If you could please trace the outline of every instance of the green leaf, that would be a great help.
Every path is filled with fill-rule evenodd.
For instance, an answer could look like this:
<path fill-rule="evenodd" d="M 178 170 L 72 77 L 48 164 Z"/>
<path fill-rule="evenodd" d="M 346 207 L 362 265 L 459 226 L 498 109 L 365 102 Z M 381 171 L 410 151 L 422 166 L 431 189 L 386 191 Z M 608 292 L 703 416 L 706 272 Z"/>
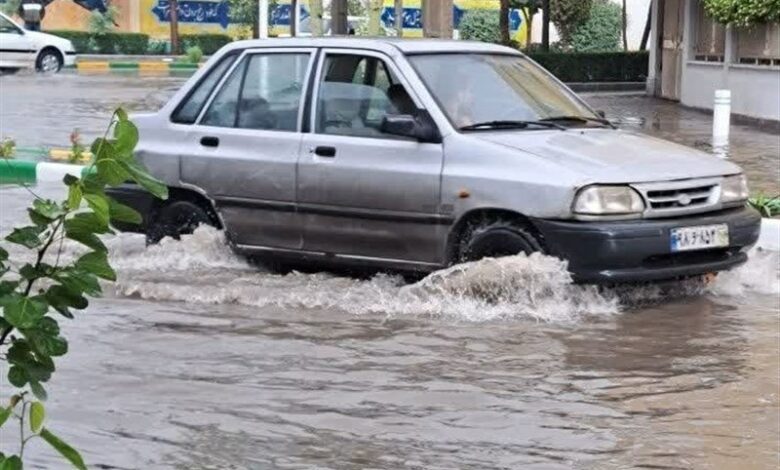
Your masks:
<path fill-rule="evenodd" d="M 71 186 L 80 182 L 80 178 L 70 174 L 66 174 L 63 179 L 63 183 L 67 186 Z"/>
<path fill-rule="evenodd" d="M 45 417 L 45 410 L 44 405 L 40 402 L 32 402 L 29 413 L 29 418 L 30 428 L 33 433 L 38 433 L 42 428 Z"/>
<path fill-rule="evenodd" d="M 33 327 L 45 314 L 48 308 L 47 303 L 40 297 L 24 297 L 17 294 L 13 294 L 7 303 L 3 306 L 4 317 L 6 321 L 15 327 L 20 329 Z"/>
<path fill-rule="evenodd" d="M 14 292 L 14 290 L 18 288 L 20 282 L 16 281 L 0 281 L 0 298 L 6 297 L 8 295 Z M 6 303 L 4 302 L 0 302 L 0 307 Z"/>
<path fill-rule="evenodd" d="M 40 227 L 44 227 L 49 225 L 52 221 L 52 220 L 40 214 L 31 208 L 27 210 L 29 217 L 33 224 Z"/>
<path fill-rule="evenodd" d="M 102 294 L 102 290 L 96 276 L 91 273 L 78 268 L 71 268 L 61 273 L 57 274 L 54 279 L 61 283 L 66 289 L 74 295 L 83 293 L 94 297 Z"/>
<path fill-rule="evenodd" d="M 9 369 L 8 376 L 8 381 L 14 386 L 18 388 L 24 387 L 27 383 L 28 379 L 27 375 L 21 367 L 14 365 Z"/>
<path fill-rule="evenodd" d="M 66 459 L 79 470 L 86 470 L 86 466 L 82 458 L 78 452 L 59 438 L 53 434 L 48 429 L 44 428 L 40 430 L 40 436 L 56 450 Z"/>
<path fill-rule="evenodd" d="M 107 248 L 101 241 L 97 236 L 92 233 L 76 233 L 66 232 L 67 238 L 82 244 L 96 251 L 107 251 Z"/>
<path fill-rule="evenodd" d="M 117 222 L 122 222 L 134 224 L 141 224 L 143 221 L 142 215 L 132 208 L 118 202 L 111 198 L 109 198 L 109 211 L 111 220 Z"/>
<path fill-rule="evenodd" d="M 86 309 L 88 306 L 88 300 L 79 293 L 73 292 L 61 285 L 54 285 L 49 288 L 44 295 L 45 295 L 49 303 L 53 307 L 58 306 L 71 307 L 80 310 Z"/>
<path fill-rule="evenodd" d="M 5 239 L 9 242 L 23 246 L 29 249 L 32 249 L 42 245 L 43 241 L 39 237 L 45 227 L 29 226 L 28 227 L 16 228 Z"/>
<path fill-rule="evenodd" d="M 96 162 L 96 167 L 98 171 L 98 175 L 105 180 L 108 185 L 113 186 L 117 186 L 128 180 L 131 176 L 127 169 L 122 166 L 116 159 L 105 159 Z"/>
<path fill-rule="evenodd" d="M 99 217 L 94 213 L 79 213 L 63 222 L 66 234 L 98 234 L 113 233 L 109 227 L 107 221 Z"/>
<path fill-rule="evenodd" d="M 5 261 L 8 259 L 9 255 L 7 251 L 1 247 L 0 248 L 0 263 L 1 261 Z"/>
<path fill-rule="evenodd" d="M 43 278 L 48 277 L 53 274 L 56 270 L 54 267 L 45 263 L 41 263 L 37 267 L 31 264 L 25 264 L 19 271 L 19 273 L 23 279 L 31 280 Z"/>
<path fill-rule="evenodd" d="M 64 214 L 59 204 L 53 201 L 49 200 L 36 199 L 33 203 L 33 208 L 36 212 L 45 217 L 52 220 L 57 218 Z"/>
<path fill-rule="evenodd" d="M 93 212 L 101 222 L 103 224 L 108 225 L 110 220 L 109 215 L 109 206 L 108 202 L 105 197 L 99 195 L 91 194 L 86 194 L 84 198 Z"/>
<path fill-rule="evenodd" d="M 23 464 L 20 458 L 16 454 L 8 457 L 3 460 L 2 465 L 0 465 L 0 470 L 23 470 Z"/>
<path fill-rule="evenodd" d="M 64 337 L 59 336 L 60 330 L 59 326 L 54 318 L 48 317 L 44 317 L 35 328 L 19 330 L 27 338 L 35 352 L 44 356 L 55 357 L 65 355 L 68 350 L 68 344 Z"/>
<path fill-rule="evenodd" d="M 114 281 L 116 280 L 116 274 L 109 264 L 106 252 L 95 251 L 85 254 L 76 261 L 75 266 L 78 268 L 93 274 L 103 279 Z"/>
<path fill-rule="evenodd" d="M 35 381 L 30 381 L 30 386 L 31 390 L 35 397 L 42 401 L 46 401 L 48 397 L 47 393 L 43 387 L 39 382 Z"/>
<path fill-rule="evenodd" d="M 13 410 L 13 408 L 9 406 L 10 407 L 0 408 L 0 428 L 1 428 L 11 415 Z"/>
<path fill-rule="evenodd" d="M 117 117 L 120 121 L 125 121 L 129 120 L 129 118 L 127 112 L 122 108 L 120 107 L 115 110 Z"/>
<path fill-rule="evenodd" d="M 69 186 L 67 204 L 70 210 L 77 210 L 80 206 L 83 195 L 82 188 L 80 184 L 74 184 Z"/>
<path fill-rule="evenodd" d="M 127 162 L 122 161 L 120 163 L 134 181 L 159 199 L 168 199 L 168 188 L 164 183 L 150 175 L 145 168 L 135 161 Z"/>
<path fill-rule="evenodd" d="M 115 149 L 119 158 L 126 159 L 132 157 L 133 152 L 138 142 L 139 137 L 137 127 L 129 120 L 120 118 L 114 128 L 114 136 L 116 140 Z"/>

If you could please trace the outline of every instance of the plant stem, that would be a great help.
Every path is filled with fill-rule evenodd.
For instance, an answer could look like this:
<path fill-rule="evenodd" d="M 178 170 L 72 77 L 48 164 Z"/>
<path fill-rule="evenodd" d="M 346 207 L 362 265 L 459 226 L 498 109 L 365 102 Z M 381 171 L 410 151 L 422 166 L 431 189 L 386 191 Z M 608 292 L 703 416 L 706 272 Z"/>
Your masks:
<path fill-rule="evenodd" d="M 19 419 L 20 425 L 20 449 L 19 458 L 23 460 L 25 446 L 26 442 L 24 438 L 24 421 L 25 413 L 27 405 L 27 401 L 25 399 L 22 404 L 22 411 Z"/>

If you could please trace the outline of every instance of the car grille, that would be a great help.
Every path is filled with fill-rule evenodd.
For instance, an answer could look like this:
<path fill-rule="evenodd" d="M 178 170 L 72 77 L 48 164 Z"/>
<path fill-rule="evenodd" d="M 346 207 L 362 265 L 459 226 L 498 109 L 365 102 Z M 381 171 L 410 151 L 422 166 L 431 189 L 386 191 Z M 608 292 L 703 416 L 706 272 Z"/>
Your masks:
<path fill-rule="evenodd" d="M 662 217 L 675 216 L 709 211 L 720 208 L 720 178 L 701 179 L 641 184 L 633 185 L 639 191 L 646 203 L 645 217 Z"/>

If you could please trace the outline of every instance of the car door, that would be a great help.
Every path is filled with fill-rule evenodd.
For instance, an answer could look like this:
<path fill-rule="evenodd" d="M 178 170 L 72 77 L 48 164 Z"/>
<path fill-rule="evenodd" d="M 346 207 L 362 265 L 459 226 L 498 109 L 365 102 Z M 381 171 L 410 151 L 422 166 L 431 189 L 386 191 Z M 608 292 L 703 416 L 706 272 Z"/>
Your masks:
<path fill-rule="evenodd" d="M 300 227 L 294 211 L 296 187 L 296 164 L 301 145 L 302 103 L 315 50 L 286 48 L 253 50 L 245 53 L 236 61 L 204 108 L 198 120 L 185 137 L 189 154 L 181 157 L 181 179 L 183 184 L 200 188 L 215 202 L 233 242 L 240 248 L 264 248 L 299 249 L 303 246 Z"/>
<path fill-rule="evenodd" d="M 443 145 L 386 135 L 379 129 L 383 119 L 387 114 L 415 114 L 421 107 L 397 68 L 389 58 L 377 52 L 343 49 L 326 49 L 318 67 L 310 133 L 305 134 L 298 166 L 298 206 L 304 229 L 304 247 L 307 251 L 322 252 L 346 257 L 377 258 L 437 266 L 443 261 L 440 242 L 445 232 L 444 217 L 439 214 L 440 185 L 443 157 Z"/>
<path fill-rule="evenodd" d="M 0 15 L 0 67 L 17 68 L 27 67 L 31 66 L 34 62 L 36 54 L 36 46 L 19 26 L 5 16 Z"/>

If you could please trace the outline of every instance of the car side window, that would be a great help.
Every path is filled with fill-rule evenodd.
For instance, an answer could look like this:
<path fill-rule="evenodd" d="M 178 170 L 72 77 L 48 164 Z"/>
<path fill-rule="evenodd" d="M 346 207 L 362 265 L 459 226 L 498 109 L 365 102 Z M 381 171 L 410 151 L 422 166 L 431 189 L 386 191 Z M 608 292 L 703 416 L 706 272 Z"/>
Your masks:
<path fill-rule="evenodd" d="M 19 27 L 4 17 L 0 16 L 0 33 L 17 34 L 21 34 L 21 31 Z"/>
<path fill-rule="evenodd" d="M 203 107 L 210 96 L 221 79 L 236 59 L 237 55 L 231 55 L 226 57 L 211 69 L 202 80 L 198 83 L 173 113 L 171 118 L 172 122 L 182 124 L 194 124 Z"/>
<path fill-rule="evenodd" d="M 268 54 L 254 54 L 244 61 L 234 72 L 217 95 L 204 116 L 201 124 L 222 127 L 234 127 L 248 129 L 296 132 L 298 128 L 298 119 L 303 89 L 309 67 L 310 53 L 270 53 Z"/>
<path fill-rule="evenodd" d="M 316 116 L 316 131 L 320 133 L 361 137 L 390 138 L 396 139 L 401 137 L 384 134 L 380 129 L 384 116 L 396 114 L 416 114 L 417 108 L 406 89 L 392 74 L 385 63 L 376 57 L 345 54 L 331 54 L 326 57 L 319 89 Z"/>

